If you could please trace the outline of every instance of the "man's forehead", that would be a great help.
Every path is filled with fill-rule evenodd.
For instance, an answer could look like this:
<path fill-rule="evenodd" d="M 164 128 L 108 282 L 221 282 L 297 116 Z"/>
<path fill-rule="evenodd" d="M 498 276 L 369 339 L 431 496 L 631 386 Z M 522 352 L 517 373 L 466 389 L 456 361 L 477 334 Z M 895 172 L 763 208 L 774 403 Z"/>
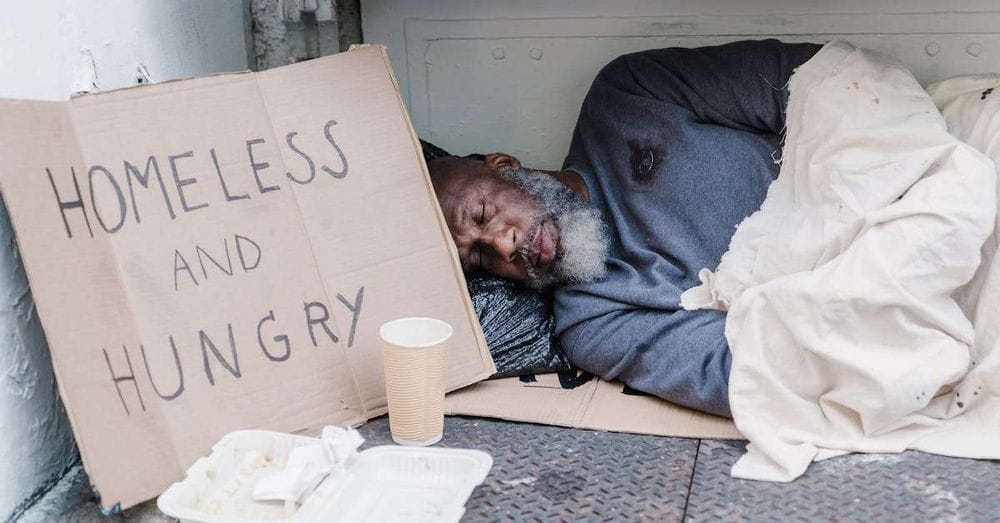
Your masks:
<path fill-rule="evenodd" d="M 503 180 L 491 172 L 482 172 L 476 171 L 457 175 L 451 180 L 447 189 L 448 197 L 456 203 L 460 203 L 471 197 L 477 197 L 491 193 L 496 191 L 503 187 Z"/>

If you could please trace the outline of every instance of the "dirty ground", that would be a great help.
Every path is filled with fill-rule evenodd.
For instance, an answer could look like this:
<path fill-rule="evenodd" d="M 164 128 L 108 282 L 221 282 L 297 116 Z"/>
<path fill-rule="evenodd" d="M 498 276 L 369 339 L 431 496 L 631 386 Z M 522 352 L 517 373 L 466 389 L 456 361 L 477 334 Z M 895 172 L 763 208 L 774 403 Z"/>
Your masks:
<path fill-rule="evenodd" d="M 1000 497 L 996 496 L 996 487 L 1000 482 L 1000 462 L 963 460 L 910 451 L 897 455 L 850 455 L 814 464 L 802 477 L 790 484 L 766 483 L 731 479 L 728 474 L 732 464 L 743 452 L 745 442 L 686 439 L 600 432 L 473 418 L 447 417 L 443 445 L 479 449 L 492 453 L 495 463 L 484 484 L 477 488 L 468 502 L 464 521 L 503 520 L 618 520 L 697 521 L 713 520 L 784 521 L 991 521 L 1000 513 Z M 391 444 L 387 418 L 379 418 L 360 428 L 369 446 Z M 151 501 L 108 521 L 174 521 L 158 512 Z M 95 504 L 88 503 L 54 521 L 90 521 L 100 517 Z"/>

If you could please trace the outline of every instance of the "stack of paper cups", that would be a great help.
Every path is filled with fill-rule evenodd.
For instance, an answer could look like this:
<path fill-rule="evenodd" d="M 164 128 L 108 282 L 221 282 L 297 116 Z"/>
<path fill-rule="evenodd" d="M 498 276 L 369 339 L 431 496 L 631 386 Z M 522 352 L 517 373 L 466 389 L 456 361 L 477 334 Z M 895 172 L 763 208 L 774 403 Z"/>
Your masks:
<path fill-rule="evenodd" d="M 448 341 L 452 335 L 452 327 L 444 321 L 428 318 L 403 318 L 386 323 L 379 328 L 384 350 L 384 372 L 391 431 L 394 442 L 403 445 L 428 446 L 440 441 L 443 433 L 445 384 L 448 355 Z"/>

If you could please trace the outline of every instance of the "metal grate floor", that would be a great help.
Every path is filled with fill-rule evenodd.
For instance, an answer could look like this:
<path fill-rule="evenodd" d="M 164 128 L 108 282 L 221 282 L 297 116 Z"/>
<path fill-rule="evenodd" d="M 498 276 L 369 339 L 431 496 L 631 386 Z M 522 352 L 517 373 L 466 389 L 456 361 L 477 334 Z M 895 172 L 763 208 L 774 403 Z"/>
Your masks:
<path fill-rule="evenodd" d="M 731 479 L 729 469 L 744 450 L 745 442 L 684 439 L 578 430 L 482 419 L 448 417 L 442 445 L 480 449 L 492 453 L 495 463 L 488 478 L 468 500 L 465 521 L 512 520 L 524 521 L 583 520 L 737 521 L 1000 521 L 1000 462 L 955 459 L 911 451 L 896 455 L 848 455 L 813 464 L 804 476 L 789 485 Z M 369 445 L 391 443 L 387 419 L 381 418 L 361 427 Z"/>
<path fill-rule="evenodd" d="M 588 431 L 476 418 L 448 417 L 442 446 L 474 448 L 490 452 L 495 464 L 484 484 L 476 489 L 467 503 L 464 521 L 652 520 L 669 521 L 992 521 L 1000 521 L 1000 462 L 965 460 L 912 452 L 895 455 L 849 455 L 813 464 L 804 476 L 789 484 L 763 483 L 729 478 L 730 465 L 743 453 L 744 442 L 685 439 Z M 391 444 L 387 418 L 381 417 L 360 428 L 369 446 Z M 111 520 L 142 521 L 173 521 L 158 512 L 153 501 L 134 508 Z M 63 520 L 82 521 L 97 517 L 96 505 L 78 509 Z"/>

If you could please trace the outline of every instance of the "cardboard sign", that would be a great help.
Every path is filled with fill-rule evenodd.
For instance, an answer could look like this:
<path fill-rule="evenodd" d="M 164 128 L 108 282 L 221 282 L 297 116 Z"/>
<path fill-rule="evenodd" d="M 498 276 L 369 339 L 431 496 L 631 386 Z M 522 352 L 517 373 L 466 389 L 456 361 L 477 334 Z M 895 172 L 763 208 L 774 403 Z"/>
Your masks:
<path fill-rule="evenodd" d="M 465 283 L 383 48 L 370 47 L 260 73 L 226 74 L 78 97 L 66 102 L 0 101 L 0 188 L 9 210 L 51 352 L 58 383 L 86 468 L 105 509 L 124 508 L 155 497 L 227 431 L 253 428 L 313 434 L 325 424 L 357 424 L 386 410 L 377 326 L 390 319 L 411 316 L 439 317 L 453 325 L 448 390 L 474 383 L 495 371 L 465 289 Z"/>
<path fill-rule="evenodd" d="M 447 395 L 445 408 L 447 413 L 491 417 L 520 421 L 579 428 L 680 437 L 724 439 L 743 439 L 732 420 L 688 409 L 631 389 L 618 382 L 606 382 L 587 373 L 573 372 L 484 381 Z"/>

